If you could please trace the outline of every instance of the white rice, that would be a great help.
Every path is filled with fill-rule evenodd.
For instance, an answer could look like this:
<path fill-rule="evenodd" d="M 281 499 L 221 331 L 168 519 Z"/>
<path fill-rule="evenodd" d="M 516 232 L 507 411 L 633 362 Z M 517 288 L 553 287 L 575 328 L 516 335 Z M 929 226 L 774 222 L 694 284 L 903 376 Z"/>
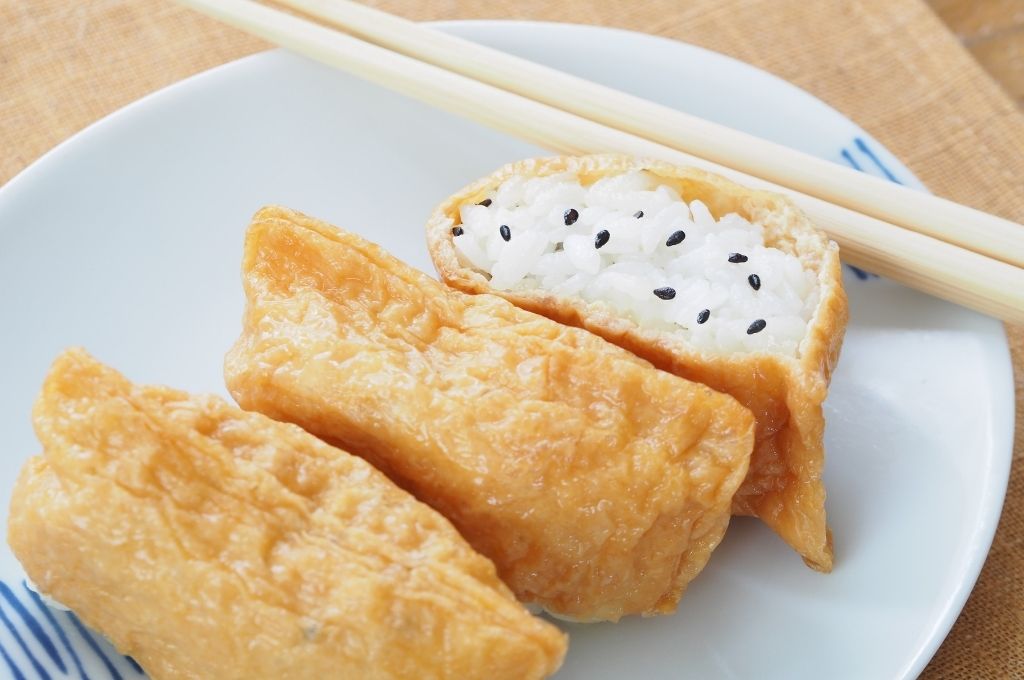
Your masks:
<path fill-rule="evenodd" d="M 633 171 L 584 186 L 570 173 L 537 178 L 512 177 L 496 188 L 489 206 L 469 204 L 461 207 L 462 232 L 453 239 L 462 263 L 491 275 L 490 285 L 497 290 L 527 290 L 541 288 L 562 295 L 603 302 L 644 327 L 675 332 L 698 349 L 717 352 L 767 351 L 795 356 L 819 294 L 814 273 L 803 269 L 798 258 L 765 245 L 762 226 L 731 213 L 716 220 L 701 201 L 685 202 L 676 191 L 645 171 Z M 670 237 L 681 230 L 686 237 L 676 245 L 666 245 Z M 579 214 L 574 224 L 566 225 L 566 213 L 571 209 Z M 595 248 L 601 231 L 608 231 L 607 243 Z M 734 253 L 747 257 L 745 262 L 729 262 Z M 653 291 L 671 287 L 674 297 L 662 290 L 661 298 Z M 502 238 L 502 225 L 508 226 L 509 240 Z"/>

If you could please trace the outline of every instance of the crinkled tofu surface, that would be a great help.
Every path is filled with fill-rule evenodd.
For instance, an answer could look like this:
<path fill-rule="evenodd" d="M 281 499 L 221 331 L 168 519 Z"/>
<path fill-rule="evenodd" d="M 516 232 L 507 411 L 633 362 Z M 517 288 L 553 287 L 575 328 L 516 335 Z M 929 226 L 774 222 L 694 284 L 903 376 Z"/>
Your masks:
<path fill-rule="evenodd" d="M 521 310 L 493 295 L 470 296 L 447 288 L 357 236 L 279 207 L 258 212 L 247 236 L 243 268 L 248 303 L 243 333 L 225 361 L 228 387 L 242 406 L 297 424 L 362 456 L 449 518 L 474 547 L 494 561 L 503 579 L 521 600 L 539 603 L 554 613 L 582 620 L 616 619 L 624 614 L 673 612 L 685 586 L 704 565 L 727 525 L 731 501 L 746 472 L 753 440 L 753 417 L 732 398 L 661 371 L 594 335 Z"/>
<path fill-rule="evenodd" d="M 45 453 L 28 461 L 16 485 L 9 520 L 9 542 L 31 578 L 47 593 L 68 606 L 142 664 L 155 679 L 404 678 L 541 678 L 555 671 L 565 653 L 566 638 L 551 625 L 529 615 L 497 577 L 492 563 L 472 550 L 446 519 L 408 495 L 362 460 L 319 441 L 299 428 L 241 411 L 212 396 L 193 396 L 163 387 L 139 387 L 75 349 L 57 359 L 37 403 L 33 419 Z"/>

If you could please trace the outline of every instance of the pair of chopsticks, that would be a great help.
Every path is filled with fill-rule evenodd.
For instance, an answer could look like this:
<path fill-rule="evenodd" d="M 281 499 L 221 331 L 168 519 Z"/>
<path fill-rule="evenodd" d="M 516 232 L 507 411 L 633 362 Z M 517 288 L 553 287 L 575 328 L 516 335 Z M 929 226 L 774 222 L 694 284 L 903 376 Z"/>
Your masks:
<path fill-rule="evenodd" d="M 1024 323 L 1024 226 L 938 197 L 892 183 L 535 63 L 467 41 L 348 0 L 275 0 L 279 4 L 336 28 L 329 27 L 250 0 L 178 0 L 182 3 L 276 44 L 417 99 L 563 154 L 613 152 L 656 158 L 717 173 L 744 185 L 784 193 L 839 245 L 845 261 L 927 293 L 1014 323 Z"/>

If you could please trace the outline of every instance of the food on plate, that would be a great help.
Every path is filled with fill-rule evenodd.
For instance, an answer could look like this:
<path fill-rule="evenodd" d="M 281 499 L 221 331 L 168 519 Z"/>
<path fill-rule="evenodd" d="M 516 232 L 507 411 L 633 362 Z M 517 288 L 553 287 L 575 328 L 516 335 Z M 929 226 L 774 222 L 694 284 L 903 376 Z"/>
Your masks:
<path fill-rule="evenodd" d="M 240 410 L 213 396 L 195 396 L 165 387 L 138 387 L 78 349 L 57 358 L 35 407 L 34 422 L 44 453 L 27 461 L 15 486 L 8 523 L 8 542 L 39 589 L 73 609 L 88 624 L 106 634 L 121 652 L 132 654 L 153 678 L 275 679 L 280 678 L 542 678 L 556 671 L 566 650 L 566 636 L 519 605 L 487 559 L 473 551 L 447 520 L 403 491 L 361 459 L 326 444 L 294 426 Z"/>
<path fill-rule="evenodd" d="M 825 511 L 822 403 L 839 353 L 848 314 L 837 247 L 783 196 L 741 187 L 716 175 L 649 160 L 607 155 L 527 160 L 507 166 L 461 190 L 440 205 L 427 224 L 428 248 L 443 281 L 466 292 L 498 294 L 523 308 L 570 325 L 584 327 L 675 374 L 734 396 L 757 416 L 756 442 L 748 476 L 734 500 L 734 512 L 761 517 L 815 569 L 830 571 L 833 558 Z"/>
<path fill-rule="evenodd" d="M 244 245 L 243 278 L 247 304 L 242 335 L 226 357 L 227 387 L 242 406 L 297 425 L 366 458 L 402 486 L 446 515 L 477 550 L 491 558 L 516 597 L 575 620 L 615 620 L 625 614 L 659 614 L 673 611 L 687 583 L 701 570 L 726 528 L 732 496 L 745 476 L 753 439 L 753 417 L 732 398 L 651 367 L 649 363 L 589 333 L 519 309 L 496 295 L 468 295 L 448 288 L 363 239 L 287 209 L 270 207 L 255 215 Z"/>

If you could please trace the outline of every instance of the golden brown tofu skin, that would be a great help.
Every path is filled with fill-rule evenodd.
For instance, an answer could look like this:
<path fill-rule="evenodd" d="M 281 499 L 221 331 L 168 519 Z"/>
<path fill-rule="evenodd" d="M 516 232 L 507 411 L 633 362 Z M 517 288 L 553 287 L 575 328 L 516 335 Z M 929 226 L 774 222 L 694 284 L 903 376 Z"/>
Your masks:
<path fill-rule="evenodd" d="M 330 446 L 295 427 L 229 406 L 218 397 L 193 395 L 162 387 L 138 387 L 77 349 L 59 357 L 46 380 L 33 417 L 44 452 L 26 462 L 15 488 L 8 523 L 8 541 L 34 583 L 111 639 L 121 652 L 134 656 L 153 679 L 252 680 L 354 678 L 383 679 L 543 678 L 557 670 L 566 651 L 566 637 L 551 625 L 529 615 L 498 578 L 491 562 L 473 551 L 446 519 L 397 487 L 364 461 Z"/>
<path fill-rule="evenodd" d="M 795 549 L 813 569 L 831 571 L 833 560 L 831 538 L 826 524 L 822 403 L 826 397 L 831 373 L 837 362 L 848 316 L 847 301 L 842 286 L 838 247 L 812 225 L 805 215 L 784 196 L 745 188 L 719 176 L 691 168 L 681 168 L 659 161 L 614 155 L 529 159 L 508 165 L 456 193 L 437 208 L 426 226 L 428 247 L 436 269 L 446 283 L 467 293 L 497 293 L 518 306 L 566 324 L 585 328 L 666 370 L 733 396 L 757 416 L 756 442 L 748 476 L 733 502 L 734 513 L 759 517 Z M 533 177 L 572 171 L 585 186 L 605 177 L 643 168 L 679 191 L 686 199 L 703 201 L 716 218 L 732 212 L 764 225 L 766 244 L 801 258 L 804 268 L 815 272 L 820 292 L 818 303 L 796 357 L 764 353 L 715 353 L 698 350 L 671 332 L 647 329 L 600 303 L 589 302 L 577 296 L 559 296 L 543 289 L 493 290 L 487 274 L 461 263 L 454 247 L 452 229 L 460 222 L 459 207 L 478 202 L 512 176 Z"/>
<path fill-rule="evenodd" d="M 471 296 L 449 289 L 357 236 L 279 207 L 258 212 L 247 235 L 243 268 L 247 305 L 243 334 L 225 360 L 228 389 L 243 406 L 293 423 L 362 455 L 406 489 L 447 516 L 474 547 L 494 561 L 502 578 L 519 598 L 576 620 L 615 620 L 625 615 L 673 612 L 686 584 L 701 570 L 726 528 L 732 496 L 746 473 L 753 434 L 753 417 L 731 398 L 664 372 L 594 335 L 521 310 L 497 296 Z"/>

